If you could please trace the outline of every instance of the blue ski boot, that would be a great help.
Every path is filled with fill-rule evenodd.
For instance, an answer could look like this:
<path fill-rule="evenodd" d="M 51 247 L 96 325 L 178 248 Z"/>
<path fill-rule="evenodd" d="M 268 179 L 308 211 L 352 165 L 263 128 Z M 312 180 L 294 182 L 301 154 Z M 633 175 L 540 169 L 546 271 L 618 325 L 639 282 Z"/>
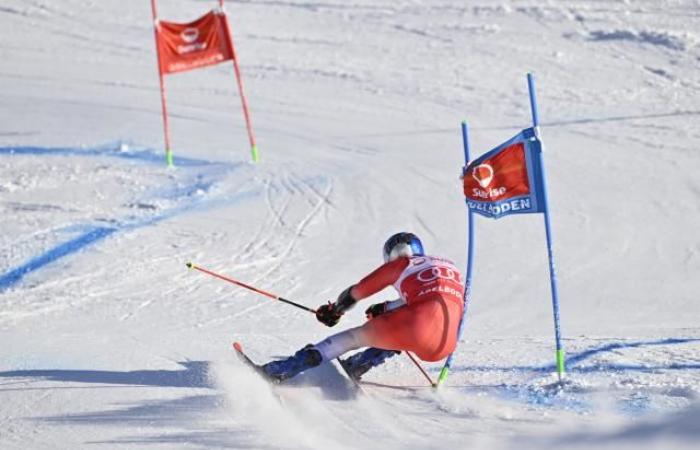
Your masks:
<path fill-rule="evenodd" d="M 357 353 L 349 357 L 344 360 L 340 360 L 340 362 L 347 373 L 356 381 L 360 381 L 362 376 L 363 375 L 372 368 L 385 362 L 385 360 L 395 355 L 400 354 L 400 351 L 390 350 L 386 350 L 375 348 L 369 348 L 361 352 Z"/>
<path fill-rule="evenodd" d="M 322 361 L 322 354 L 311 344 L 307 345 L 292 356 L 285 359 L 270 362 L 261 366 L 262 369 L 268 377 L 278 382 L 280 382 L 295 376 L 300 373 L 310 368 L 318 366 Z"/>

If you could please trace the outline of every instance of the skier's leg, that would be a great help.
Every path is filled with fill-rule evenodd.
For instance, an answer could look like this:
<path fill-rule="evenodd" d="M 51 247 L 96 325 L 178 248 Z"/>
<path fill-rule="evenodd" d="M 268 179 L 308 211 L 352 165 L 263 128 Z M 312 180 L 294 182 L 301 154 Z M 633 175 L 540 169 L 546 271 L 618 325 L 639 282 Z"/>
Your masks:
<path fill-rule="evenodd" d="M 351 377 L 359 380 L 361 376 L 372 368 L 385 362 L 386 359 L 401 352 L 389 349 L 377 348 L 375 344 L 367 330 L 367 323 L 363 326 L 347 330 L 329 337 L 315 346 L 321 353 L 325 362 L 339 357 L 349 351 L 364 347 L 372 346 L 371 348 L 356 354 L 340 362 Z"/>
<path fill-rule="evenodd" d="M 443 358 L 454 349 L 458 321 L 461 316 L 461 305 L 455 303 L 447 305 L 442 301 L 436 302 L 424 302 L 419 305 L 400 308 L 366 322 L 363 326 L 350 329 L 329 337 L 315 345 L 309 345 L 287 359 L 271 362 L 263 366 L 263 370 L 272 377 L 282 380 L 292 377 L 305 370 L 336 358 L 349 351 L 364 347 L 371 347 L 388 350 L 406 350 L 414 352 L 424 361 L 436 361 Z M 382 358 L 375 359 L 379 365 L 389 356 L 384 354 Z M 456 320 L 448 320 L 451 316 Z"/>
<path fill-rule="evenodd" d="M 345 359 L 340 361 L 343 366 L 350 376 L 359 381 L 363 375 L 372 368 L 382 364 L 390 357 L 400 354 L 400 351 L 379 349 L 378 348 L 371 347 L 361 352 L 359 352 Z"/>
<path fill-rule="evenodd" d="M 347 330 L 327 338 L 315 345 L 310 344 L 295 353 L 294 355 L 284 359 L 270 362 L 262 366 L 262 369 L 272 378 L 282 381 L 292 377 L 310 368 L 315 367 L 324 362 L 334 359 L 348 351 L 367 346 L 366 339 L 361 327 Z"/>
<path fill-rule="evenodd" d="M 427 300 L 415 305 L 410 305 L 372 319 L 362 327 L 364 336 L 369 346 L 386 349 L 406 350 L 415 354 L 424 361 L 438 361 L 454 350 L 458 325 L 462 310 L 461 304 L 454 302 L 447 302 L 437 295 L 434 300 Z"/>
<path fill-rule="evenodd" d="M 340 356 L 349 351 L 370 345 L 367 339 L 366 334 L 363 330 L 363 327 L 356 327 L 344 331 L 331 336 L 318 343 L 314 347 L 321 353 L 324 362 L 332 360 Z"/>

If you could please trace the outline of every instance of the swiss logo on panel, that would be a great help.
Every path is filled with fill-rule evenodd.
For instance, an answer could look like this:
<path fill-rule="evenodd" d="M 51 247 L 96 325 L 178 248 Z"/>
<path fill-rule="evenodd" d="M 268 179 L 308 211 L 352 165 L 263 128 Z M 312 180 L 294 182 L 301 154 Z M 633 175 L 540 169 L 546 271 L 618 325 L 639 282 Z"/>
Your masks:
<path fill-rule="evenodd" d="M 498 201 L 518 196 L 530 194 L 527 167 L 525 159 L 525 151 L 523 143 L 519 142 L 502 150 L 492 157 L 483 161 L 478 165 L 470 169 L 463 179 L 463 188 L 465 196 L 470 200 L 481 201 Z"/>
<path fill-rule="evenodd" d="M 234 55 L 225 15 L 212 11 L 192 22 L 184 24 L 163 21 L 159 21 L 156 30 L 160 69 L 162 73 L 166 74 L 180 72 L 207 66 L 233 59 Z"/>
<path fill-rule="evenodd" d="M 408 304 L 414 303 L 428 298 L 437 294 L 445 298 L 455 299 L 461 302 L 463 295 L 463 288 L 459 271 L 450 260 L 428 256 L 419 257 L 411 257 L 409 264 L 394 285 Z"/>

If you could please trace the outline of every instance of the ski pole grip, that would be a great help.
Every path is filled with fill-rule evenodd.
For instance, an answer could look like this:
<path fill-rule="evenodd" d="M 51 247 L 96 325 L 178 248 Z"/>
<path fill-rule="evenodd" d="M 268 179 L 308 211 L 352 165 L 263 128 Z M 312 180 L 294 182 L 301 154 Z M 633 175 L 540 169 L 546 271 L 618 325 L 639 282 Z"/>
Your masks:
<path fill-rule="evenodd" d="M 316 314 L 316 310 L 307 307 L 299 304 L 290 300 L 286 299 L 282 297 L 276 297 L 277 300 L 305 310 L 314 314 Z"/>

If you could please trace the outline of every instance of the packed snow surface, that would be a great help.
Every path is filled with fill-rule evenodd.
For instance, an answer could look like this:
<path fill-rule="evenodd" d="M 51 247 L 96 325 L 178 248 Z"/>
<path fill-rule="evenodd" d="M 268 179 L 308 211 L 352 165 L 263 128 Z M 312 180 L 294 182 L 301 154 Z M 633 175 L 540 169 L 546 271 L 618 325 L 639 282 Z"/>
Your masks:
<path fill-rule="evenodd" d="M 0 15 L 0 449 L 109 448 L 490 448 L 696 448 L 700 438 L 700 126 L 700 3 L 696 0 L 599 1 L 295 0 L 226 1 L 262 162 L 250 164 L 247 136 L 231 63 L 166 77 L 176 168 L 165 167 L 160 97 L 149 1 L 83 0 L 3 0 Z M 314 308 L 380 265 L 383 240 L 395 231 L 410 230 L 420 235 L 428 251 L 466 266 L 466 214 L 459 177 L 464 161 L 459 123 L 468 121 L 472 155 L 483 153 L 531 124 L 525 73 L 535 73 L 548 177 L 568 374 L 563 389 L 556 386 L 550 290 L 542 216 L 526 215 L 492 221 L 477 217 L 474 283 L 467 325 L 446 385 L 435 393 L 405 355 L 369 373 L 360 392 L 330 363 L 273 389 L 235 358 L 230 342 L 241 341 L 252 358 L 261 362 L 288 354 L 335 331 L 361 323 L 366 305 L 393 298 L 389 289 L 356 308 L 333 331 L 316 322 L 312 315 L 184 267 L 190 261 Z M 215 0 L 161 0 L 158 5 L 161 18 L 186 23 L 217 5 Z M 434 379 L 442 365 L 424 364 Z"/>

